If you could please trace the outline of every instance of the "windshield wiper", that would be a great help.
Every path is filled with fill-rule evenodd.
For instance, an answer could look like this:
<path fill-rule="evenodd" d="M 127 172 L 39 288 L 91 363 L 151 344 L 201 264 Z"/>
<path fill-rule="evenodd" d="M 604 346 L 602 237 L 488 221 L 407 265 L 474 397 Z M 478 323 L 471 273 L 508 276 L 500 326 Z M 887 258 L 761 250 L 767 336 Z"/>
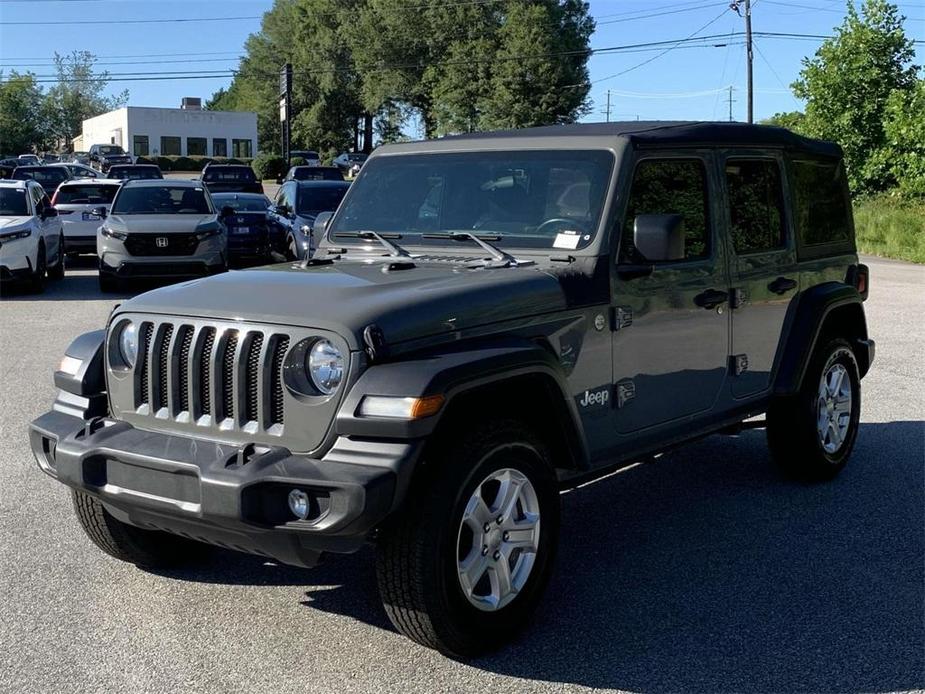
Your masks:
<path fill-rule="evenodd" d="M 391 257 L 402 258 L 411 258 L 411 255 L 397 244 L 389 240 L 386 236 L 390 238 L 401 238 L 401 234 L 390 234 L 382 235 L 374 231 L 360 231 L 354 232 L 345 231 L 341 232 L 335 232 L 331 235 L 336 236 L 357 238 L 365 240 L 375 240 L 388 250 Z"/>
<path fill-rule="evenodd" d="M 518 265 L 519 261 L 516 258 L 484 240 L 487 237 L 497 241 L 503 238 L 497 234 L 487 234 L 480 236 L 467 231 L 452 231 L 444 233 L 434 233 L 422 234 L 422 239 L 440 239 L 458 241 L 472 241 L 488 252 L 494 262 L 499 265 L 505 267 Z"/>

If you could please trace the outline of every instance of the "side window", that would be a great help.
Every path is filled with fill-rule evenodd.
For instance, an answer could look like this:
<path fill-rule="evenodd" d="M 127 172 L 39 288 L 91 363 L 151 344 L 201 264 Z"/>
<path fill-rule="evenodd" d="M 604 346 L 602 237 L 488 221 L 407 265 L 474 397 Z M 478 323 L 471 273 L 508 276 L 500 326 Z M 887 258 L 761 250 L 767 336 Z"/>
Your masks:
<path fill-rule="evenodd" d="M 41 214 L 44 208 L 44 194 L 41 188 L 37 184 L 29 187 L 33 202 L 34 214 L 38 216 Z"/>
<path fill-rule="evenodd" d="M 620 252 L 620 262 L 639 262 L 643 260 L 633 244 L 635 216 L 646 214 L 677 214 L 682 216 L 685 235 L 685 255 L 688 260 L 707 257 L 710 252 L 709 196 L 705 164 L 699 159 L 651 159 L 640 162 L 635 171 L 622 232 Z"/>
<path fill-rule="evenodd" d="M 803 245 L 813 245 L 844 242 L 850 240 L 851 232 L 846 179 L 843 162 L 802 160 L 792 161 L 793 183 L 795 203 L 795 223 L 798 237 Z"/>
<path fill-rule="evenodd" d="M 731 229 L 731 235 L 736 253 L 740 255 L 774 250 L 785 247 L 785 222 L 780 168 L 777 161 L 765 159 L 748 160 L 744 159 L 731 159 L 726 162 L 725 172 L 728 192 Z"/>

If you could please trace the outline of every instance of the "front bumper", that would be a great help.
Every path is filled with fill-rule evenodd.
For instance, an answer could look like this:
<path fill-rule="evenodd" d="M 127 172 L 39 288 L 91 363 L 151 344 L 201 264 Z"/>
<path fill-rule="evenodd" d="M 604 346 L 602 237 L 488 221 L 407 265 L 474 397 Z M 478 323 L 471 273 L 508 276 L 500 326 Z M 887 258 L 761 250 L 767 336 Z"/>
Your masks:
<path fill-rule="evenodd" d="M 139 527 L 161 530 L 240 551 L 274 558 L 289 565 L 314 566 L 324 553 L 348 553 L 358 550 L 373 529 L 399 504 L 420 451 L 421 442 L 369 442 L 340 438 L 322 458 L 309 458 L 276 446 L 237 446 L 141 430 L 125 422 L 100 418 L 88 421 L 60 411 L 50 411 L 30 424 L 30 444 L 42 471 L 73 488 L 97 497 L 116 518 Z M 288 492 L 295 487 L 307 492 L 313 501 L 311 514 L 307 520 L 298 519 L 288 510 Z"/>

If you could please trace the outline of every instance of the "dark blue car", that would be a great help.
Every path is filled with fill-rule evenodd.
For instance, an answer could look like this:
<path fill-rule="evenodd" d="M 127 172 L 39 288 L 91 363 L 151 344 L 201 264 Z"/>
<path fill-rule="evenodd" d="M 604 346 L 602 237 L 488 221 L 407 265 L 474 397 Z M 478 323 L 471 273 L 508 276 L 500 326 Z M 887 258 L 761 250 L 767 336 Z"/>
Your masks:
<path fill-rule="evenodd" d="M 262 261 L 270 259 L 270 240 L 268 236 L 267 212 L 270 202 L 264 195 L 253 193 L 213 193 L 211 197 L 217 209 L 230 208 L 223 219 L 227 229 L 230 261 L 256 260 Z"/>

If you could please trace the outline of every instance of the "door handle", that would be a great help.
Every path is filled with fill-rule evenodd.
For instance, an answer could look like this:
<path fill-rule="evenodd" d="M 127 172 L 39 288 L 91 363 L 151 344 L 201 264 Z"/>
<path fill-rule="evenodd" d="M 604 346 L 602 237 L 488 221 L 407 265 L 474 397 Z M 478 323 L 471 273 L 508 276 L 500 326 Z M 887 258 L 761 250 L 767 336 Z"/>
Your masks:
<path fill-rule="evenodd" d="M 775 294 L 782 295 L 792 290 L 798 286 L 796 281 L 786 277 L 779 277 L 768 285 L 768 289 Z"/>
<path fill-rule="evenodd" d="M 694 297 L 695 304 L 705 309 L 712 309 L 724 303 L 728 300 L 728 293 L 724 291 L 710 289 Z"/>

